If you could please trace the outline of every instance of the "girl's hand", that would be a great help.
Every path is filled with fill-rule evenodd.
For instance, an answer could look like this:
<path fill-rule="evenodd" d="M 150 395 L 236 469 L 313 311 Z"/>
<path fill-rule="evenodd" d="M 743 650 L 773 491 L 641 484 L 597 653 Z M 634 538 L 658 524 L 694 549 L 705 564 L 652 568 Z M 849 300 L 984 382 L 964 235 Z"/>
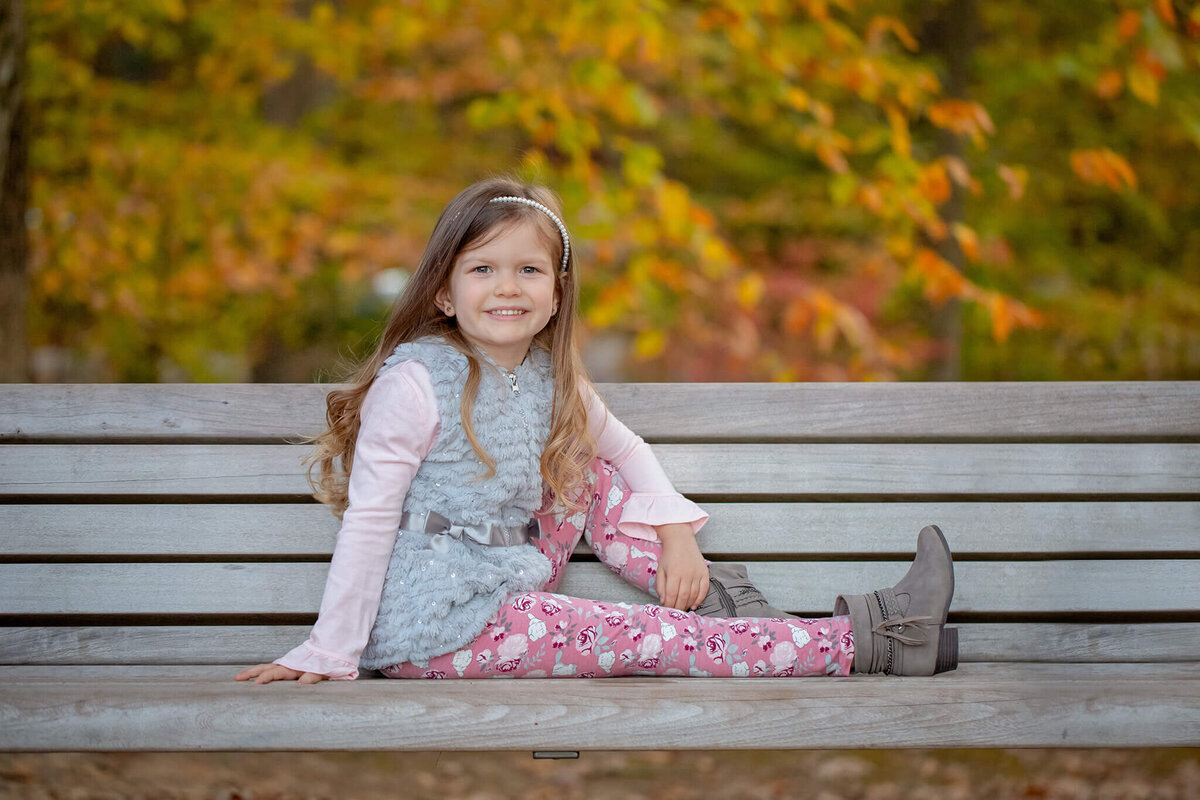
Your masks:
<path fill-rule="evenodd" d="M 302 684 L 312 684 L 328 679 L 328 676 L 322 674 L 309 672 L 302 672 L 288 668 L 278 664 L 270 663 L 256 665 L 238 674 L 235 679 L 239 681 L 248 680 L 252 678 L 258 678 L 254 682 L 258 684 L 265 684 L 277 680 L 297 680 Z"/>
<path fill-rule="evenodd" d="M 697 545 L 691 526 L 686 524 L 659 525 L 656 529 L 662 543 L 662 549 L 658 564 L 656 587 L 662 605 L 686 611 L 698 607 L 707 595 L 709 583 L 709 573 L 708 566 Z"/>

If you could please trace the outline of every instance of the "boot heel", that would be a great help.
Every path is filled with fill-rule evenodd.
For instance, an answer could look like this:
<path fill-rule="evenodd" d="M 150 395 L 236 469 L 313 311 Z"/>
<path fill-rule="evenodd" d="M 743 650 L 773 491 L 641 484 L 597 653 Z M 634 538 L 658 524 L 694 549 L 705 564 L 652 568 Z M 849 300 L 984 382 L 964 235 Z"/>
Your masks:
<path fill-rule="evenodd" d="M 940 630 L 937 659 L 935 663 L 934 674 L 957 669 L 958 661 L 958 628 L 944 628 Z"/>

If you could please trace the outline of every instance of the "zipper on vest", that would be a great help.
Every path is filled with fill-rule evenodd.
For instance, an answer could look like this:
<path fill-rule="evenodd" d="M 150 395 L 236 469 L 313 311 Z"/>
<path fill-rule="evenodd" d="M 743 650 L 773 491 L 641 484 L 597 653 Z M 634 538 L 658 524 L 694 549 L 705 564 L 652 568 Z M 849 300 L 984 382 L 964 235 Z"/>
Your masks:
<path fill-rule="evenodd" d="M 510 372 L 506 370 L 505 373 L 508 379 L 514 395 L 519 396 L 520 394 L 520 390 L 518 382 L 518 378 L 515 372 Z"/>

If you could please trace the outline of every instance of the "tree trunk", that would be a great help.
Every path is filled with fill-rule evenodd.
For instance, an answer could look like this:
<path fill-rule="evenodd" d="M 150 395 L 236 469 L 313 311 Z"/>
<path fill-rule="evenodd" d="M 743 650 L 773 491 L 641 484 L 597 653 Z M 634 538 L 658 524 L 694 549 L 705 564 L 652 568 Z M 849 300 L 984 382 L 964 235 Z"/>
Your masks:
<path fill-rule="evenodd" d="M 972 58 L 979 24 L 975 0 L 950 0 L 939 7 L 936 18 L 928 22 L 923 38 L 929 42 L 931 50 L 941 56 L 944 65 L 943 84 L 947 97 L 968 100 Z M 956 299 L 951 299 L 933 313 L 933 336 L 943 345 L 942 355 L 933 366 L 931 377 L 935 380 L 953 381 L 962 379 L 962 303 Z M 965 189 L 952 181 L 950 198 L 939 208 L 939 214 L 949 227 L 965 219 Z M 956 239 L 951 235 L 939 242 L 931 243 L 934 249 L 960 272 L 965 271 L 965 256 Z M 948 130 L 940 129 L 938 139 L 938 155 L 964 159 L 965 152 L 963 137 Z"/>
<path fill-rule="evenodd" d="M 28 198 L 28 127 L 27 106 L 24 96 L 26 34 L 23 0 L 3 0 L 0 4 L 0 382 L 25 382 L 30 380 L 27 322 L 28 284 L 28 238 L 25 221 Z"/>

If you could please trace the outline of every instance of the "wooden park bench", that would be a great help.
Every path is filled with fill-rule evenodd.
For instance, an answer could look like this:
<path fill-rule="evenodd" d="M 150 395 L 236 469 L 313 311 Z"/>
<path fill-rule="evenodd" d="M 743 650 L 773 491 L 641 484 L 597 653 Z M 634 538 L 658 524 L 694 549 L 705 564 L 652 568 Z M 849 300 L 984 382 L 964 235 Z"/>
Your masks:
<path fill-rule="evenodd" d="M 327 385 L 2 385 L 0 398 L 0 750 L 8 751 L 773 749 L 794 748 L 1200 746 L 1200 382 L 1091 383 L 655 384 L 600 386 L 615 414 L 651 442 L 678 489 L 699 501 L 713 516 L 698 540 L 710 559 L 744 561 L 772 603 L 806 616 L 827 616 L 836 595 L 889 586 L 905 572 L 922 525 L 939 523 L 955 552 L 957 589 L 949 620 L 961 629 L 959 670 L 930 678 L 859 676 L 843 679 L 375 680 L 257 685 L 233 680 L 240 669 L 276 658 L 304 640 L 316 615 L 339 522 L 310 496 L 300 463 L 309 448 L 287 442 L 321 429 Z M 647 601 L 582 550 L 560 590 L 610 600 Z"/>

